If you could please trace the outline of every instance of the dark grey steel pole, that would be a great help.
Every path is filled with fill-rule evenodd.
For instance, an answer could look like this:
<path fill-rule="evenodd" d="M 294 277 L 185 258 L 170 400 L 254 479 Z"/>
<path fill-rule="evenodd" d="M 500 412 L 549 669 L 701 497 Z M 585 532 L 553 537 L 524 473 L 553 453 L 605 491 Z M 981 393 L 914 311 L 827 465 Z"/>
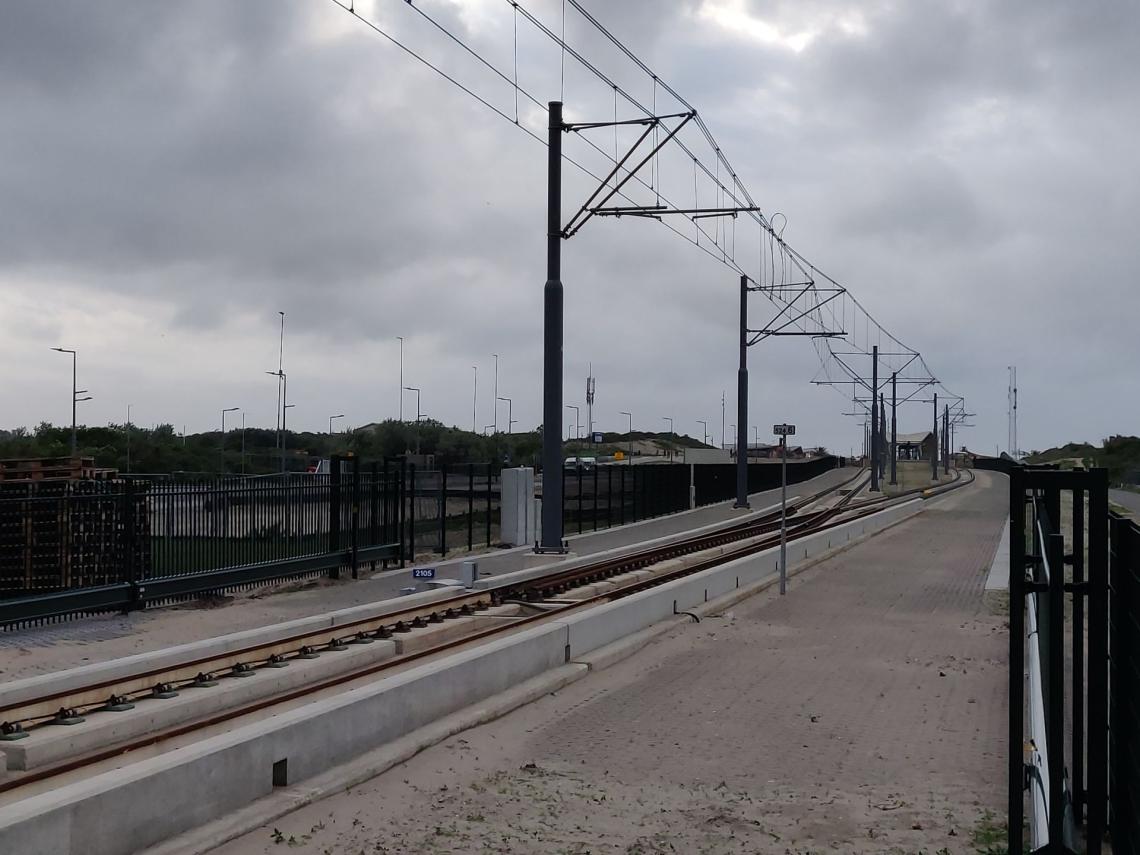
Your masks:
<path fill-rule="evenodd" d="M 544 333 L 543 446 L 542 451 L 543 487 L 541 550 L 562 551 L 563 519 L 559 498 L 562 494 L 561 439 L 563 348 L 563 287 L 560 277 L 561 223 L 561 136 L 563 129 L 561 101 L 551 101 L 549 106 L 548 153 L 548 201 L 547 278 L 544 290 Z"/>
<path fill-rule="evenodd" d="M 71 449 L 73 457 L 77 456 L 77 371 L 76 365 L 77 359 L 77 354 L 72 351 L 73 361 L 72 409 L 72 426 Z"/>
<path fill-rule="evenodd" d="M 892 486 L 897 485 L 897 392 L 896 384 L 897 378 L 897 373 L 892 373 L 891 383 L 892 391 L 892 408 L 890 452 L 891 456 L 891 474 L 890 483 Z"/>
<path fill-rule="evenodd" d="M 735 508 L 749 509 L 748 486 L 747 434 L 746 427 L 748 420 L 748 381 L 747 358 L 747 304 L 748 282 L 747 276 L 740 275 L 740 328 L 738 386 L 737 472 L 737 492 Z"/>
<path fill-rule="evenodd" d="M 932 472 L 932 481 L 938 481 L 938 444 L 939 440 L 938 421 L 938 397 L 936 391 L 934 394 L 934 405 L 933 438 L 931 454 Z"/>
<path fill-rule="evenodd" d="M 784 595 L 786 591 L 787 570 L 786 562 L 786 485 L 787 439 L 786 434 L 781 437 L 782 464 L 781 493 L 781 546 L 780 569 L 780 594 Z"/>
<path fill-rule="evenodd" d="M 871 447 L 870 454 L 871 476 L 870 491 L 876 492 L 880 489 L 878 473 L 879 441 L 878 418 L 876 400 L 878 393 L 878 346 L 875 345 L 872 352 L 872 384 L 870 400 L 871 418 Z"/>
<path fill-rule="evenodd" d="M 944 452 L 943 457 L 944 474 L 948 474 L 949 470 L 949 445 L 948 441 L 949 429 L 949 424 L 948 405 L 944 405 L 943 426 L 943 433 L 942 440 Z"/>
<path fill-rule="evenodd" d="M 880 482 L 884 481 L 886 476 L 885 471 L 885 456 L 887 452 L 886 429 L 885 398 L 884 393 L 880 393 L 879 399 L 880 453 L 878 463 L 880 470 Z"/>

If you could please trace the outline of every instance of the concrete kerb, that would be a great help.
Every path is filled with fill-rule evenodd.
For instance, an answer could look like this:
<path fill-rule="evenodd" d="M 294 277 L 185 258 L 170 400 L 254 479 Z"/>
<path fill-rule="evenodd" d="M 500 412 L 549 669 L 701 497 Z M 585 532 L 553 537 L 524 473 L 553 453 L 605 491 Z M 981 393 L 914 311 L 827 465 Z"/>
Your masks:
<path fill-rule="evenodd" d="M 1008 590 L 1010 567 L 1009 559 L 1010 541 L 1010 521 L 1007 520 L 1003 529 L 1000 541 L 991 564 L 985 585 L 985 592 Z"/>
<path fill-rule="evenodd" d="M 389 599 L 242 631 L 170 647 L 12 681 L 4 685 L 3 703 L 18 703 L 55 691 L 66 691 L 96 682 L 129 676 L 141 670 L 151 670 L 180 664 L 191 659 L 225 654 L 249 645 L 273 642 L 299 633 L 334 628 L 356 620 L 375 617 L 454 596 L 454 590 L 438 589 L 394 599 Z"/>
<path fill-rule="evenodd" d="M 361 751 L 404 737 L 431 722 L 564 665 L 577 654 L 600 654 L 618 637 L 612 625 L 628 636 L 663 620 L 675 626 L 674 613 L 743 594 L 749 582 L 771 584 L 775 558 L 767 550 L 592 610 L 463 652 L 187 746 L 0 808 L 0 851 L 42 851 L 115 855 L 136 851 L 227 814 L 273 792 L 274 775 L 280 763 L 282 780 L 310 779 L 360 755 Z M 832 551 L 838 535 L 846 535 L 840 549 L 920 512 L 924 502 L 916 500 L 794 543 L 797 547 L 811 539 L 803 555 Z M 178 813 L 168 810 L 171 803 L 183 807 Z"/>

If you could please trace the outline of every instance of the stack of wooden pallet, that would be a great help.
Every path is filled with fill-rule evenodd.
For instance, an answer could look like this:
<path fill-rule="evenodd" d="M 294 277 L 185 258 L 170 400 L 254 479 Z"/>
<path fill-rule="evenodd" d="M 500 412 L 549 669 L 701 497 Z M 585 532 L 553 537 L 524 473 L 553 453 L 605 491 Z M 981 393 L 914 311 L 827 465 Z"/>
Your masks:
<path fill-rule="evenodd" d="M 69 481 L 85 479 L 105 479 L 117 477 L 117 470 L 96 467 L 93 457 L 70 457 L 0 460 L 0 482 L 57 481 Z"/>

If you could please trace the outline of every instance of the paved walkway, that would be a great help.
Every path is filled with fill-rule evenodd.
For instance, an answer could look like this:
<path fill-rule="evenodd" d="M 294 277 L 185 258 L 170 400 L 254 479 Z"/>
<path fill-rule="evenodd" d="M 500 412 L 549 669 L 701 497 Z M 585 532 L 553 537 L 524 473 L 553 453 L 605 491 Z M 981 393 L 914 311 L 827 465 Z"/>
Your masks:
<path fill-rule="evenodd" d="M 1004 802 L 1004 733 L 1006 722 L 1005 618 L 986 611 L 982 587 L 1005 520 L 1005 481 L 979 471 L 976 484 L 932 502 L 924 513 L 793 578 L 788 596 L 760 595 L 719 616 L 680 628 L 630 658 L 513 713 L 450 739 L 348 793 L 316 803 L 216 850 L 228 855 L 292 852 L 715 853 L 975 853 L 987 850 L 973 835 L 996 830 L 986 811 L 1000 813 Z"/>
<path fill-rule="evenodd" d="M 113 614 L 14 631 L 0 631 L 0 681 L 111 659 L 214 636 L 391 598 L 412 583 L 410 569 L 381 572 L 374 577 L 334 582 L 323 578 L 294 581 L 234 594 L 213 603 L 195 602 L 126 615 Z M 576 553 L 585 555 L 729 519 L 740 514 L 728 502 L 572 538 Z M 522 568 L 524 550 L 499 550 L 479 556 L 481 571 L 493 575 Z M 808 495 L 854 476 L 856 469 L 836 469 L 789 489 L 789 495 Z M 779 489 L 751 495 L 752 508 L 757 509 L 779 502 Z"/>
<path fill-rule="evenodd" d="M 1135 515 L 1140 516 L 1140 493 L 1125 490 L 1113 489 L 1109 491 L 1110 500 L 1126 508 Z"/>

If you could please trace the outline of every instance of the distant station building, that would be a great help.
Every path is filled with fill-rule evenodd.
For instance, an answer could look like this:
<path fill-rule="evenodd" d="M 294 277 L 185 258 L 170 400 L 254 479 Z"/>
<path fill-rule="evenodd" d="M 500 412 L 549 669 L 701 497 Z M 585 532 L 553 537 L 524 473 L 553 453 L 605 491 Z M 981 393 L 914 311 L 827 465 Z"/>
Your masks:
<path fill-rule="evenodd" d="M 897 459 L 902 460 L 930 460 L 936 453 L 936 440 L 932 431 L 914 433 L 898 434 L 896 439 Z"/>

